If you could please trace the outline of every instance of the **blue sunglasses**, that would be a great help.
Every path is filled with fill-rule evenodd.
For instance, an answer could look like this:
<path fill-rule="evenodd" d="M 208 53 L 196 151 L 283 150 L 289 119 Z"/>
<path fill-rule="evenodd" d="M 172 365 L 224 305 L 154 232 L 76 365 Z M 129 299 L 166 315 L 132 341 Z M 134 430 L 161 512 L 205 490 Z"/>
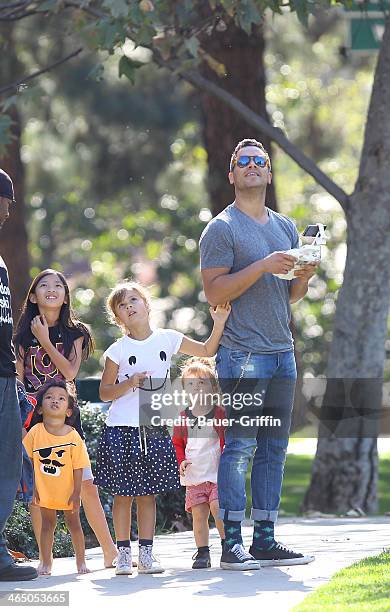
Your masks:
<path fill-rule="evenodd" d="M 262 156 L 257 155 L 251 156 L 247 155 L 243 155 L 233 161 L 232 170 L 236 164 L 240 168 L 244 168 L 248 166 L 252 159 L 256 166 L 263 168 L 269 164 L 269 160 Z"/>

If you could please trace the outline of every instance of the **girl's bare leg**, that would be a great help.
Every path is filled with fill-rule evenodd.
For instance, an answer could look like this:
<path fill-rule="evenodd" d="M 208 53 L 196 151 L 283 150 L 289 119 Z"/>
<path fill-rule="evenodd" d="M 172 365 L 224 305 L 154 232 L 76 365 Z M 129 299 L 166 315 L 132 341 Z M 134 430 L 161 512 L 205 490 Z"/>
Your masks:
<path fill-rule="evenodd" d="M 57 519 L 56 510 L 40 507 L 40 512 L 41 519 L 40 540 L 40 563 L 37 570 L 39 575 L 50 575 L 51 573 L 53 559 L 52 552 L 54 537 L 54 533 Z"/>
<path fill-rule="evenodd" d="M 113 519 L 116 541 L 130 540 L 131 514 L 131 507 L 133 499 L 132 497 L 122 496 L 118 496 L 114 496 L 113 509 Z"/>
<path fill-rule="evenodd" d="M 64 511 L 64 516 L 66 525 L 71 535 L 73 546 L 75 552 L 77 569 L 79 574 L 83 574 L 91 572 L 86 566 L 85 553 L 85 544 L 84 535 L 81 527 L 79 511 Z"/>
<path fill-rule="evenodd" d="M 137 508 L 137 516 L 139 539 L 147 539 L 152 540 L 155 532 L 156 514 L 156 503 L 154 495 L 136 496 Z"/>
<path fill-rule="evenodd" d="M 88 522 L 95 534 L 103 551 L 105 567 L 112 567 L 113 562 L 117 555 L 117 550 L 110 533 L 102 505 L 99 496 L 97 487 L 93 484 L 93 480 L 82 481 L 81 494 L 81 498 L 85 514 Z"/>
<path fill-rule="evenodd" d="M 199 504 L 191 507 L 193 521 L 193 529 L 195 541 L 197 547 L 203 547 L 209 545 L 209 531 L 208 520 L 210 512 L 210 508 L 207 502 Z"/>
<path fill-rule="evenodd" d="M 215 521 L 216 526 L 220 536 L 221 540 L 225 539 L 224 525 L 222 519 L 219 518 L 219 504 L 217 500 L 215 500 L 210 503 L 210 509 L 213 517 Z"/>

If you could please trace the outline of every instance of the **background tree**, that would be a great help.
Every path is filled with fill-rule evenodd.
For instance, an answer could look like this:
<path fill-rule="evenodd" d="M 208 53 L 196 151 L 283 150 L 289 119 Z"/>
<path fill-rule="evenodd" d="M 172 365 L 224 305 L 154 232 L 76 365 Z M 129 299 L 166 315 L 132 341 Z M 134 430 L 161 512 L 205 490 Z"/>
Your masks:
<path fill-rule="evenodd" d="M 9 125 L 10 137 L 10 142 L 7 148 L 0 146 L 0 167 L 6 171 L 13 178 L 16 203 L 12 208 L 10 216 L 5 229 L 2 233 L 1 240 L 1 253 L 7 265 L 9 271 L 10 283 L 13 299 L 12 305 L 14 318 L 16 317 L 21 302 L 25 293 L 29 277 L 29 266 L 28 243 L 25 221 L 26 215 L 24 197 L 24 171 L 20 156 L 21 119 L 19 110 L 13 105 L 9 112 L 8 116 L 3 117 L 3 125 Z M 2 61 L 0 67 L 0 77 L 2 82 L 10 82 L 15 74 L 21 69 L 16 57 L 13 36 L 13 27 L 0 25 L 0 38 L 2 49 L 7 57 L 7 61 Z"/>

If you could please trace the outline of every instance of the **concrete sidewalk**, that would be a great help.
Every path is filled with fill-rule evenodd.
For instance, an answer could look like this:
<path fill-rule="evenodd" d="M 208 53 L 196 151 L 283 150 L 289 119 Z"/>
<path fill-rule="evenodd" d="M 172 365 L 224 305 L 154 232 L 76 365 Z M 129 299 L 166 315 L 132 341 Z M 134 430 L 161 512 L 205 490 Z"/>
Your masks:
<path fill-rule="evenodd" d="M 53 576 L 40 578 L 29 583 L 0 583 L 0 591 L 15 589 L 22 591 L 28 589 L 37 590 L 70 591 L 70 610 L 108 610 L 131 608 L 139 610 L 146 608 L 160 611 L 199 610 L 204 605 L 206 610 L 240 611 L 245 606 L 247 610 L 273 609 L 279 612 L 289 611 L 313 590 L 327 581 L 339 570 L 367 556 L 378 554 L 385 548 L 390 548 L 390 519 L 385 517 L 351 519 L 281 519 L 277 527 L 277 538 L 291 548 L 316 555 L 316 561 L 306 566 L 293 566 L 280 568 L 266 567 L 259 571 L 247 572 L 224 571 L 219 569 L 220 545 L 216 530 L 211 531 L 212 568 L 207 570 L 191 570 L 191 557 L 195 550 L 192 532 L 155 537 L 155 552 L 166 569 L 164 575 L 138 575 L 135 568 L 132 576 L 114 576 L 114 569 L 102 569 L 102 556 L 99 549 L 87 550 L 87 564 L 92 571 L 89 575 L 79 576 L 75 573 L 75 563 L 73 558 L 54 559 Z M 251 541 L 252 529 L 249 525 L 243 527 L 244 543 L 248 548 Z M 137 551 L 137 543 L 132 543 L 133 551 Z M 34 606 L 35 610 L 46 609 L 40 606 Z M 257 608 L 249 608 L 249 604 L 255 604 Z"/>

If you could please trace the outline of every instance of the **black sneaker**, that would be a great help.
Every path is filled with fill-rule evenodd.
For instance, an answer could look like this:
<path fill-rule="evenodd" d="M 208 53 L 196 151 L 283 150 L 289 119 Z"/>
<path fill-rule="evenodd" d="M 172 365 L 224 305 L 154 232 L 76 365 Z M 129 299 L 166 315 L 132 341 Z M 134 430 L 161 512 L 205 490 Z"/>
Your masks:
<path fill-rule="evenodd" d="M 250 554 L 261 563 L 261 566 L 283 566 L 307 564 L 315 560 L 314 555 L 304 555 L 300 553 L 297 553 L 291 550 L 279 543 L 277 543 L 271 550 L 265 551 L 257 548 L 252 545 L 249 550 Z"/>
<path fill-rule="evenodd" d="M 26 581 L 38 578 L 37 570 L 33 566 L 12 563 L 10 565 L 0 571 L 0 582 L 17 581 Z"/>
<path fill-rule="evenodd" d="M 193 556 L 192 558 L 194 561 L 193 566 L 192 564 L 192 569 L 203 569 L 210 568 L 211 566 L 211 559 L 209 550 L 203 551 L 198 550 Z"/>
<path fill-rule="evenodd" d="M 226 544 L 223 549 L 220 563 L 220 567 L 223 569 L 240 571 L 251 570 L 259 570 L 261 566 L 260 562 L 255 559 L 252 555 L 246 552 L 242 544 L 237 543 L 230 549 L 226 548 Z"/>

